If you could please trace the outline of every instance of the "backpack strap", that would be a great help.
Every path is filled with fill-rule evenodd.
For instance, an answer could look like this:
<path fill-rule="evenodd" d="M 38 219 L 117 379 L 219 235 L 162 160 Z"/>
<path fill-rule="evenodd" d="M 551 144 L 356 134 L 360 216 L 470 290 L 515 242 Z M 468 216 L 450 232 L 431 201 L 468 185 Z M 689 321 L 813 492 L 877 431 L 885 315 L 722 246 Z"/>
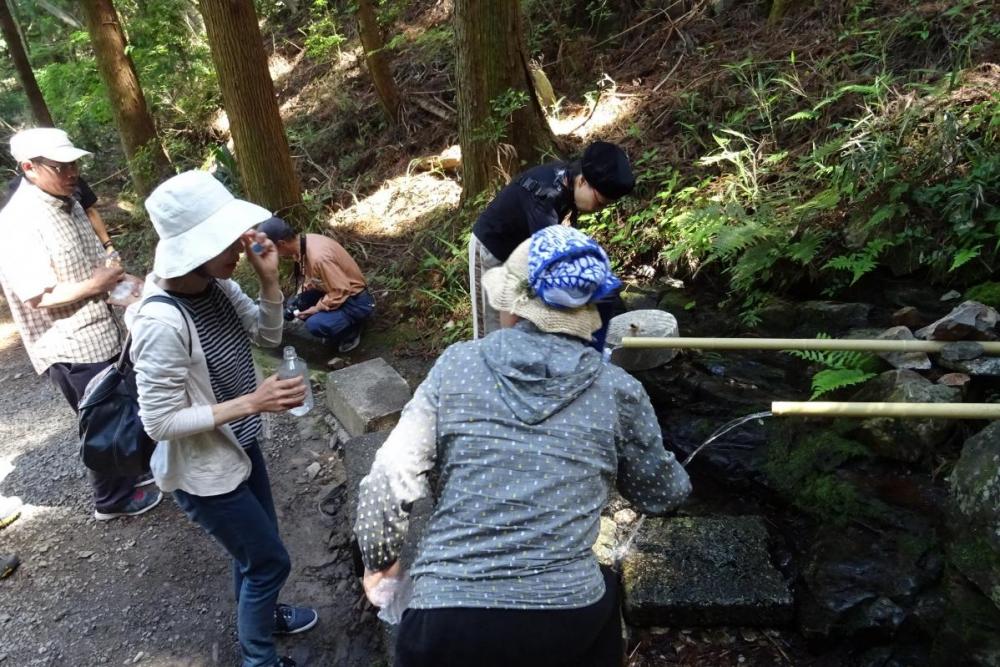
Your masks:
<path fill-rule="evenodd" d="M 188 355 L 192 355 L 193 336 L 191 331 L 191 327 L 188 316 L 185 312 L 185 307 L 177 300 L 165 294 L 157 294 L 147 297 L 139 308 L 147 303 L 154 302 L 168 303 L 174 306 L 181 314 L 186 326 L 188 337 Z"/>

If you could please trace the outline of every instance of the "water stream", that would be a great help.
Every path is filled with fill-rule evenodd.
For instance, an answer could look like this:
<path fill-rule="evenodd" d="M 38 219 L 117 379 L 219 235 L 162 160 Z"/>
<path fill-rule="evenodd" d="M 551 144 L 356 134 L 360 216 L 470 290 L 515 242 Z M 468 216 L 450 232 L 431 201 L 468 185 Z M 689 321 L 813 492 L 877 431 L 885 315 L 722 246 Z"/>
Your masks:
<path fill-rule="evenodd" d="M 682 466 L 686 468 L 700 451 L 727 433 L 748 422 L 757 419 L 762 419 L 773 416 L 770 411 L 762 411 L 740 417 L 726 423 L 716 430 L 683 461 Z M 626 537 L 615 549 L 613 553 L 613 560 L 615 568 L 619 570 L 622 563 L 630 551 L 631 547 L 643 524 L 646 516 L 641 515 Z"/>

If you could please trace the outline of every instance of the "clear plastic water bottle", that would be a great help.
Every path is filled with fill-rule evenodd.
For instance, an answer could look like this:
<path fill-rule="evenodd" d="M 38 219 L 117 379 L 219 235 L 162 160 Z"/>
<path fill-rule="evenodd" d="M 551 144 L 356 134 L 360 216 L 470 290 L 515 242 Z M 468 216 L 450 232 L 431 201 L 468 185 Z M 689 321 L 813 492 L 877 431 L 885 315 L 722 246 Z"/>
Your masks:
<path fill-rule="evenodd" d="M 278 375 L 279 379 L 289 379 L 294 377 L 301 376 L 304 382 L 306 391 L 305 398 L 302 405 L 289 409 L 290 414 L 297 416 L 302 416 L 308 413 L 313 407 L 313 397 L 309 380 L 307 364 L 302 358 L 298 357 L 293 346 L 286 346 L 283 350 L 284 359 L 278 370 Z"/>

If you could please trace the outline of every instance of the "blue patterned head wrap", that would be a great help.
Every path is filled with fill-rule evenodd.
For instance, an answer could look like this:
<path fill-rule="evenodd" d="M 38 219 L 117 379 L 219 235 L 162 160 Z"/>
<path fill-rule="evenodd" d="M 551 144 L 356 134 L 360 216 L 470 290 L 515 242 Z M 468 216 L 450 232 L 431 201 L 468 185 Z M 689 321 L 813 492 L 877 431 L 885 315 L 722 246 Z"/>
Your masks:
<path fill-rule="evenodd" d="M 577 308 L 597 301 L 612 293 L 621 286 L 621 282 L 613 275 L 607 255 L 597 242 L 574 228 L 561 225 L 551 225 L 537 232 L 531 237 L 528 260 L 528 283 L 536 295 L 549 307 L 566 309 Z"/>

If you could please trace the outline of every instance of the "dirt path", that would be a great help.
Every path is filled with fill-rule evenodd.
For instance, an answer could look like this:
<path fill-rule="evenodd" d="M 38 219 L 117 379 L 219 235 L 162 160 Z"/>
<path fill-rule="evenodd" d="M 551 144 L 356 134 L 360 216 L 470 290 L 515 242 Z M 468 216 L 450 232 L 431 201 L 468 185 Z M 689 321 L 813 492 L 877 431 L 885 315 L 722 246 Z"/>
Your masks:
<path fill-rule="evenodd" d="M 93 520 L 89 485 L 76 455 L 74 417 L 64 401 L 45 379 L 34 374 L 13 324 L 6 318 L 0 321 L 0 496 L 19 496 L 25 504 L 22 517 L 0 533 L 0 553 L 15 552 L 23 562 L 18 572 L 0 582 L 0 667 L 131 664 L 194 667 L 239 664 L 228 557 L 201 530 L 189 522 L 169 496 L 148 515 L 102 523 Z M 379 664 L 380 634 L 372 610 L 363 604 L 360 584 L 353 574 L 347 543 L 346 515 L 337 502 L 321 502 L 344 480 L 340 446 L 321 410 L 299 420 L 284 415 L 274 419 L 272 436 L 264 445 L 283 534 L 294 567 L 281 599 L 318 608 L 321 623 L 308 634 L 279 642 L 278 646 L 304 666 L 366 666 Z"/>

